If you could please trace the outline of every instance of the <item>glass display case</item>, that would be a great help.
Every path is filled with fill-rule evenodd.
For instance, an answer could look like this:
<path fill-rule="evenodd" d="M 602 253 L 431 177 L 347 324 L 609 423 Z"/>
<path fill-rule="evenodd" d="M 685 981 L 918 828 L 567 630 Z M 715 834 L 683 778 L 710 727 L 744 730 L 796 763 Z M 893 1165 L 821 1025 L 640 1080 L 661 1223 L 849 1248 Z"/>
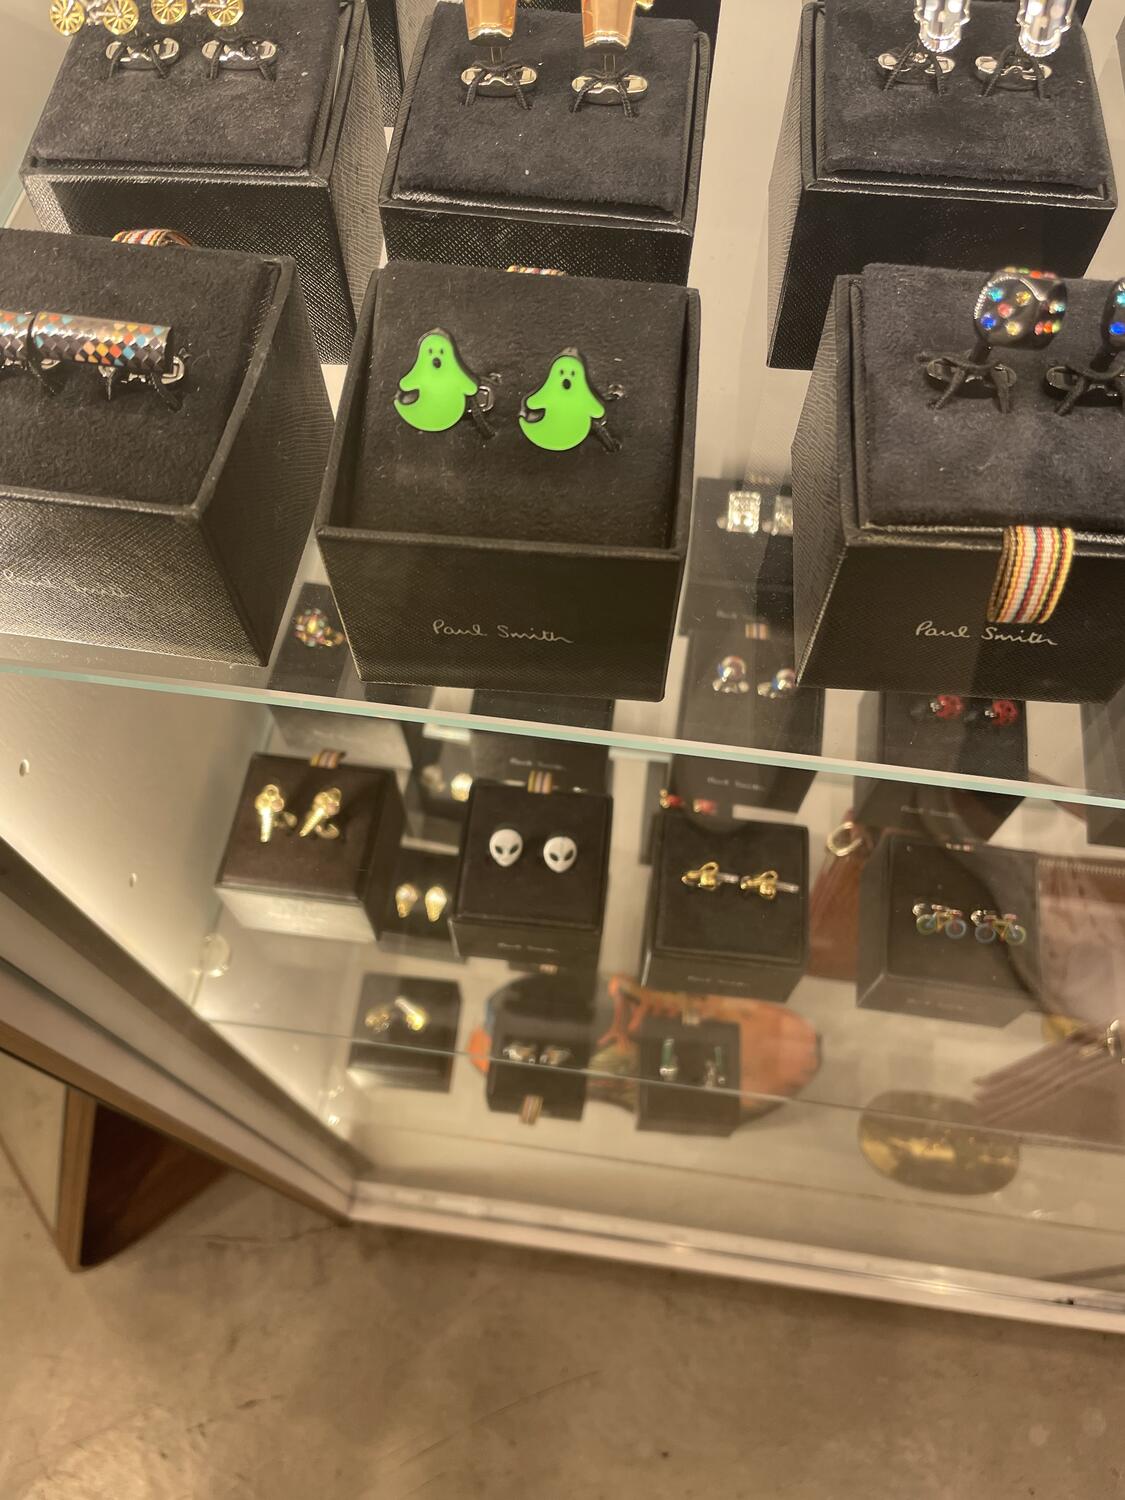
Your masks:
<path fill-rule="evenodd" d="M 144 310 L 176 284 L 178 324 L 211 297 L 215 358 L 193 351 L 177 428 L 148 391 L 121 392 L 122 446 L 86 457 L 85 371 L 67 369 L 53 412 L 0 476 L 0 972 L 31 986 L 0 990 L 0 1048 L 50 1073 L 79 1065 L 196 1142 L 341 1217 L 1002 1316 L 1114 1330 L 1125 1327 L 1125 678 L 1113 575 L 1122 541 L 1117 381 L 1111 301 L 1125 258 L 1111 163 L 1125 161 L 1125 98 L 1112 3 L 1096 0 L 1033 69 L 1009 0 L 978 0 L 959 46 L 915 44 L 911 4 L 877 5 L 892 63 L 859 52 L 871 0 L 753 5 L 655 7 L 596 75 L 613 108 L 597 110 L 550 60 L 583 55 L 581 24 L 565 5 L 519 8 L 520 63 L 480 99 L 437 71 L 466 43 L 459 3 L 395 13 L 415 57 L 394 60 L 384 4 L 324 48 L 325 110 L 345 138 L 389 106 L 364 90 L 393 75 L 405 89 L 380 188 L 359 202 L 329 163 L 320 211 L 347 231 L 291 271 L 280 200 L 261 212 L 258 252 L 167 220 L 213 250 L 114 246 L 46 149 L 65 129 L 48 101 L 23 171 L 50 243 L 21 199 L 0 254 L 25 302 L 46 260 L 69 294 L 126 248 Z M 576 174 L 594 200 L 615 182 L 613 249 L 586 202 L 559 203 L 555 178 L 500 210 L 451 143 L 425 154 L 424 122 L 522 109 L 510 81 L 538 58 L 528 117 L 574 113 L 586 147 L 620 153 Z M 674 213 L 639 204 L 620 185 L 631 152 L 682 181 Z M 413 422 L 432 366 L 469 376 L 446 430 Z M 555 378 L 591 398 L 580 438 L 543 439 Z M 1001 183 L 948 160 L 992 109 Z M 282 86 L 293 0 L 246 0 L 283 41 L 276 77 L 217 80 Z M 41 395 L 17 349 L 0 384 L 24 421 Z M 226 203 L 244 221 L 281 186 L 268 163 Z M 1055 124 L 1053 89 L 1094 87 L 1094 112 Z M 354 215 L 387 240 L 370 294 Z M 675 109 L 682 151 L 661 155 L 644 124 Z M 144 486 L 167 472 L 168 505 L 122 479 L 136 446 Z M 220 376 L 237 396 L 195 417 L 191 398 Z M 422 173 L 447 173 L 440 210 L 419 212 Z M 1028 165 L 1008 135 L 1031 118 L 1041 157 Z M 228 299 L 246 325 L 229 349 L 217 327 Z M 173 213 L 183 183 L 170 171 L 159 204 Z"/>

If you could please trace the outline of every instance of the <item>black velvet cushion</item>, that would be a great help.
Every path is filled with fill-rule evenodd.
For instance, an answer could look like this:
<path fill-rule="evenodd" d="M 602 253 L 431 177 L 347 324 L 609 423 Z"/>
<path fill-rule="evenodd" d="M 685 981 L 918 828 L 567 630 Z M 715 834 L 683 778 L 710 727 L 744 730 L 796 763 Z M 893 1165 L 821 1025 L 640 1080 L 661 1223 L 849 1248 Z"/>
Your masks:
<path fill-rule="evenodd" d="M 898 84 L 884 91 L 876 59 L 882 51 L 896 51 L 918 36 L 909 6 L 882 0 L 827 0 L 824 39 L 823 171 L 901 173 L 914 177 L 999 183 L 1007 187 L 1031 183 L 1097 190 L 1111 177 L 1111 167 L 1091 61 L 1081 26 L 1076 23 L 1049 64 L 1053 70 L 1045 102 L 1032 92 L 996 91 L 987 99 L 972 67 L 978 54 L 998 56 L 1016 37 L 1016 5 L 1005 0 L 978 0 L 954 57 L 956 66 L 940 99 L 932 85 Z"/>
<path fill-rule="evenodd" d="M 179 40 L 182 54 L 165 80 L 150 72 L 120 72 L 110 80 L 104 51 L 113 38 L 102 26 L 87 26 L 70 44 L 32 142 L 31 155 L 41 161 L 90 161 L 127 164 L 245 166 L 299 168 L 310 163 L 321 115 L 331 100 L 342 14 L 336 0 L 247 0 L 246 17 L 237 32 L 275 41 L 280 48 L 276 81 L 268 84 L 258 73 L 225 71 L 210 81 L 200 47 L 211 38 L 234 35 L 234 30 L 220 31 L 204 18 L 190 18 L 176 27 L 162 28 L 152 22 L 147 0 L 139 0 L 143 19 L 134 37 L 163 33 Z"/>
<path fill-rule="evenodd" d="M 748 640 L 745 631 L 732 627 L 723 631 L 713 630 L 694 632 L 690 638 L 688 669 L 684 681 L 679 732 L 689 739 L 752 746 L 765 750 L 815 754 L 819 751 L 824 696 L 815 689 L 801 688 L 788 696 L 772 699 L 759 695 L 756 688 L 782 670 L 795 668 L 795 651 L 791 633 L 783 631 L 767 640 Z M 715 692 L 719 663 L 727 656 L 736 656 L 746 663 L 748 690 L 745 694 Z"/>
<path fill-rule="evenodd" d="M 122 389 L 108 402 L 97 370 L 83 366 L 63 366 L 58 394 L 51 397 L 32 376 L 14 370 L 0 377 L 1 483 L 12 486 L 164 504 L 186 504 L 195 499 L 228 421 L 277 280 L 277 267 L 244 255 L 227 252 L 119 245 L 106 240 L 16 230 L 0 232 L 0 286 L 6 309 L 69 312 L 172 325 L 176 349 L 187 351 L 188 369 L 180 411 L 171 412 L 154 392 L 140 385 Z"/>
<path fill-rule="evenodd" d="M 577 793 L 538 794 L 494 783 L 477 783 L 470 800 L 455 910 L 457 917 L 478 917 L 499 922 L 540 923 L 557 926 L 586 928 L 599 925 L 604 897 L 605 863 L 610 836 L 612 801 L 607 796 Z M 524 848 L 519 862 L 507 868 L 500 867 L 489 854 L 491 834 L 506 827 L 521 833 Z M 578 858 L 569 870 L 559 874 L 548 867 L 542 855 L 546 841 L 557 834 L 571 837 L 578 847 Z"/>
<path fill-rule="evenodd" d="M 620 108 L 588 104 L 572 114 L 570 79 L 591 65 L 600 66 L 601 53 L 584 52 L 580 22 L 575 16 L 522 11 L 509 56 L 533 64 L 540 72 L 530 111 L 522 111 L 514 100 L 481 98 L 467 108 L 460 73 L 488 53 L 468 42 L 463 6 L 438 3 L 402 140 L 395 189 L 400 200 L 432 195 L 513 199 L 525 202 L 623 207 L 678 217 L 684 196 L 694 87 L 697 28 L 685 21 L 638 19 L 625 63 L 648 79 L 651 88 L 631 121 Z"/>
<path fill-rule="evenodd" d="M 1028 758 L 1026 707 L 1021 703 L 1016 705 L 1020 716 L 1014 724 L 1004 725 L 983 716 L 991 700 L 967 698 L 965 707 L 973 717 L 941 720 L 927 710 L 933 695 L 887 694 L 882 697 L 881 740 L 874 753 L 877 760 L 900 766 L 932 769 L 1013 780 L 1027 780 Z M 904 789 L 896 783 L 890 783 L 898 792 Z"/>
<path fill-rule="evenodd" d="M 778 962 L 795 962 L 803 956 L 807 889 L 797 895 L 780 893 L 772 903 L 728 884 L 714 892 L 684 886 L 681 875 L 715 859 L 723 872 L 748 875 L 775 869 L 781 881 L 805 887 L 807 836 L 805 829 L 784 824 L 756 822 L 730 826 L 716 822 L 696 823 L 684 813 L 674 810 L 663 813 L 660 858 L 652 878 L 657 882 L 654 945 L 656 951 L 727 955 Z"/>
<path fill-rule="evenodd" d="M 887 966 L 890 972 L 938 984 L 1024 990 L 1036 995 L 1039 985 L 1039 921 L 1035 888 L 1036 864 L 1034 857 L 1021 851 L 975 848 L 965 852 L 897 837 L 890 850 L 890 898 L 887 913 Z M 969 917 L 976 908 L 1017 916 L 1029 933 L 1025 943 L 1014 947 L 998 940 L 987 944 L 977 942 Z M 918 902 L 941 904 L 961 910 L 969 927 L 961 939 L 950 939 L 942 933 L 922 934 L 917 931 L 912 908 Z"/>
<path fill-rule="evenodd" d="M 391 773 L 383 770 L 343 766 L 323 770 L 291 757 L 260 755 L 251 760 L 219 876 L 220 885 L 292 892 L 335 901 L 361 899 L 366 890 L 377 824 L 387 813 Z M 254 805 L 257 795 L 270 783 L 279 786 L 288 808 L 301 823 L 318 792 L 337 787 L 342 793 L 341 811 L 335 820 L 341 832 L 335 840 L 278 831 L 265 846 L 260 841 L 260 824 Z"/>
<path fill-rule="evenodd" d="M 863 519 L 874 525 L 967 525 L 1048 524 L 1119 533 L 1125 530 L 1125 498 L 1121 482 L 1125 419 L 1115 407 L 1080 406 L 1064 418 L 1042 382 L 1047 367 L 1069 360 L 1085 365 L 1100 346 L 1099 323 L 1111 282 L 1081 280 L 1068 283 L 1068 307 L 1062 332 L 1043 349 L 1006 349 L 996 356 L 1017 373 L 1012 412 L 1003 415 L 990 398 L 957 397 L 940 412 L 930 406 L 937 392 L 916 360 L 917 352 L 968 352 L 974 343 L 972 315 L 975 298 L 988 272 L 937 271 L 897 266 L 867 266 L 862 277 L 862 398 L 866 411 L 865 441 L 858 459 L 867 472 L 860 499 Z"/>
<path fill-rule="evenodd" d="M 536 276 L 436 264 L 394 262 L 381 273 L 376 303 L 362 453 L 350 525 L 387 531 L 640 547 L 666 547 L 677 486 L 687 292 L 675 287 Z M 467 419 L 445 433 L 419 432 L 401 419 L 393 403 L 400 379 L 413 367 L 420 337 L 437 326 L 454 336 L 462 359 L 479 377 L 494 371 L 502 376 L 497 403 L 490 418 L 498 434 L 486 443 Z M 623 447 L 611 454 L 592 436 L 569 453 L 544 452 L 525 438 L 518 422 L 521 398 L 540 388 L 556 355 L 569 346 L 580 348 L 595 387 L 621 383 L 626 395 L 608 406 L 608 423 Z"/>

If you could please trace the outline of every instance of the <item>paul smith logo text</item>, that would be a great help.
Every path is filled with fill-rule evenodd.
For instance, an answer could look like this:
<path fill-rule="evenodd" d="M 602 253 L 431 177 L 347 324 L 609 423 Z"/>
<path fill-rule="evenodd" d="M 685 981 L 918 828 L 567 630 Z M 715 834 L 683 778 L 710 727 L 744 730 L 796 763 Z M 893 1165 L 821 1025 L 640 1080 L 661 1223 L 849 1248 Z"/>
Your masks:
<path fill-rule="evenodd" d="M 465 637 L 486 638 L 492 635 L 505 640 L 558 644 L 575 644 L 571 639 L 548 629 L 518 630 L 502 624 L 495 626 L 494 630 L 489 630 L 476 623 L 467 627 L 457 627 L 448 623 L 443 619 L 435 619 L 432 623 L 432 630 L 435 635 L 446 637 Z"/>
<path fill-rule="evenodd" d="M 87 597 L 97 597 L 118 601 L 127 601 L 136 597 L 114 586 L 83 585 L 72 579 L 54 580 L 49 577 L 21 575 L 11 568 L 4 568 L 0 573 L 0 577 L 6 583 L 15 587 L 56 591 L 64 591 Z"/>
<path fill-rule="evenodd" d="M 981 631 L 979 639 L 986 641 L 1037 646 L 1057 646 L 1058 642 L 1039 631 L 1014 629 L 989 624 Z M 915 628 L 915 636 L 927 638 L 947 638 L 957 640 L 968 640 L 974 638 L 967 624 L 948 629 L 938 628 L 932 620 L 924 620 Z"/>

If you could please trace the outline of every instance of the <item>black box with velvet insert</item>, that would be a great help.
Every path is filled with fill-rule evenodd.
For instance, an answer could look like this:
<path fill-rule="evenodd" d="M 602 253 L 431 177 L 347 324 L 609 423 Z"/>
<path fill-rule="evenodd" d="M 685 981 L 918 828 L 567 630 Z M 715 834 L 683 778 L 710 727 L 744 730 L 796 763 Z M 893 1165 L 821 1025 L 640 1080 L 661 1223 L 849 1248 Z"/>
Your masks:
<path fill-rule="evenodd" d="M 449 922 L 459 862 L 455 853 L 404 843 L 399 851 L 379 937 L 380 946 L 384 951 L 407 954 L 420 958 L 453 960 Z"/>
<path fill-rule="evenodd" d="M 587 966 L 596 959 L 600 947 L 607 887 L 613 801 L 607 795 L 557 792 L 545 795 L 494 783 L 477 783 L 470 797 L 451 921 L 454 943 L 459 956 L 501 959 L 518 964 Z M 513 829 L 523 839 L 523 854 L 505 869 L 493 859 L 489 845 L 494 831 Z M 549 867 L 544 857 L 545 844 L 555 836 L 570 837 L 578 848 L 577 858 L 570 868 L 561 872 Z"/>
<path fill-rule="evenodd" d="M 371 21 L 384 125 L 393 126 L 402 98 L 403 86 L 420 33 L 434 9 L 435 0 L 367 0 Z M 660 14 L 664 18 L 689 19 L 706 32 L 713 49 L 717 38 L 721 0 L 662 0 Z M 582 0 L 522 0 L 521 10 L 538 9 L 578 13 Z M 575 61 L 580 64 L 581 33 L 575 29 Z M 519 56 L 521 32 L 518 28 L 511 55 Z"/>
<path fill-rule="evenodd" d="M 1029 779 L 1026 710 L 1024 703 L 1011 704 L 1018 717 L 1009 724 L 1003 717 L 987 716 L 993 700 L 963 700 L 964 714 L 956 718 L 942 719 L 930 711 L 931 695 L 865 694 L 861 698 L 858 715 L 857 756 L 861 761 L 1023 783 Z M 1021 803 L 1021 797 L 949 785 L 855 777 L 853 799 L 855 822 L 874 827 L 889 827 L 938 841 L 987 841 Z M 992 714 L 1008 712 L 1003 702 Z"/>
<path fill-rule="evenodd" d="M 791 629 L 793 604 L 792 497 L 775 483 L 750 479 L 738 484 L 726 480 L 702 479 L 696 485 L 693 531 L 688 559 L 679 629 L 685 635 L 695 628 L 760 622 L 770 628 Z"/>
<path fill-rule="evenodd" d="M 609 790 L 609 759 L 607 746 L 576 741 L 489 732 L 471 732 L 470 749 L 474 779 L 496 781 L 542 793 L 553 791 L 588 791 L 605 792 Z"/>
<path fill-rule="evenodd" d="M 695 230 L 709 78 L 709 42 L 689 21 L 638 19 L 627 64 L 650 79 L 650 89 L 630 120 L 621 109 L 589 104 L 573 113 L 570 80 L 582 65 L 581 28 L 569 17 L 542 10 L 522 14 L 512 54 L 538 67 L 541 80 L 526 112 L 512 99 L 480 98 L 467 107 L 460 74 L 482 55 L 468 40 L 462 6 L 439 3 L 417 44 L 380 190 L 379 209 L 390 259 L 453 261 L 502 269 L 513 264 L 552 269 L 576 275 L 686 284 Z"/>
<path fill-rule="evenodd" d="M 569 976 L 532 975 L 515 979 L 495 996 L 492 1007 L 491 1052 L 486 1089 L 488 1108 L 500 1113 L 523 1113 L 527 1123 L 533 1123 L 540 1113 L 552 1118 L 576 1121 L 582 1118 L 587 1092 L 587 1074 L 593 1047 L 592 1020 L 593 986 Z"/>
<path fill-rule="evenodd" d="M 725 631 L 701 631 L 691 634 L 681 698 L 677 734 L 680 739 L 725 745 L 740 745 L 776 755 L 820 755 L 823 733 L 824 693 L 804 686 L 776 699 L 760 695 L 757 686 L 771 682 L 780 671 L 794 667 L 793 641 L 787 631 L 765 639 L 746 638 L 745 631 L 732 627 Z M 722 816 L 739 817 L 738 807 L 765 807 L 798 812 L 817 773 L 812 770 L 776 763 L 736 763 L 703 757 L 675 756 L 669 789 L 683 798 L 687 807 Z M 721 661 L 733 655 L 745 665 L 747 692 L 715 690 Z"/>
<path fill-rule="evenodd" d="M 695 818 L 679 809 L 665 811 L 656 822 L 652 853 L 652 871 L 642 950 L 642 982 L 654 988 L 785 1002 L 805 971 L 808 947 L 809 844 L 807 828 L 778 823 L 742 822 Z M 779 892 L 773 901 L 725 882 L 713 891 L 687 885 L 681 877 L 715 860 L 723 873 L 755 876 L 774 869 L 781 882 L 799 887 L 796 894 Z"/>
<path fill-rule="evenodd" d="M 403 825 L 402 802 L 394 775 L 384 770 L 342 765 L 332 769 L 284 756 L 259 754 L 251 758 L 217 880 L 219 896 L 241 925 L 280 933 L 355 942 L 369 941 L 382 931 Z M 342 793 L 337 838 L 300 837 L 299 828 L 318 793 L 335 788 Z M 298 825 L 290 831 L 280 827 L 264 845 L 254 801 L 269 783 L 278 787 Z"/>
<path fill-rule="evenodd" d="M 1085 365 L 1099 345 L 1098 329 L 1110 282 L 1070 281 L 1064 328 L 1045 349 L 1005 349 L 1002 360 L 1017 374 L 1010 413 L 1001 413 L 992 399 L 956 398 L 940 411 L 918 354 L 966 351 L 973 343 L 973 303 L 988 272 L 928 271 L 926 296 L 919 296 L 917 270 L 907 266 L 876 266 L 839 281 L 793 447 L 795 618 L 800 680 L 820 686 L 1083 702 L 1108 700 L 1125 679 L 1125 657 L 1119 625 L 1125 566 L 1125 509 L 1121 495 L 1121 412 L 1106 406 L 1082 405 L 1063 417 L 1042 378 L 1048 367 L 1070 361 Z M 1074 561 L 1059 606 L 1049 621 L 1037 625 L 989 624 L 988 607 L 1000 560 L 1004 528 L 1015 524 L 1074 528 Z"/>
<path fill-rule="evenodd" d="M 741 1033 L 738 1025 L 704 1019 L 694 1025 L 652 1015 L 642 1023 L 638 1041 L 638 1065 L 639 1079 L 637 1123 L 638 1130 L 727 1137 L 740 1125 Z M 675 1067 L 675 1077 L 661 1077 L 661 1068 Z M 670 1057 L 665 1045 L 670 1042 L 674 1050 Z"/>
<path fill-rule="evenodd" d="M 0 602 L 4 630 L 24 635 L 191 657 L 267 663 L 304 548 L 333 422 L 292 262 L 221 252 L 125 245 L 80 237 L 0 230 L 0 279 L 7 307 L 169 325 L 187 366 L 178 410 L 172 410 L 150 389 L 133 383 L 108 400 L 98 370 L 79 364 L 63 365 L 54 397 L 32 375 L 10 370 L 0 382 Z"/>
<path fill-rule="evenodd" d="M 344 390 L 318 518 L 318 540 L 360 674 L 366 680 L 653 700 L 663 695 L 690 524 L 699 329 L 698 296 L 681 288 L 510 274 L 476 268 L 397 262 L 379 273 L 367 302 Z M 453 335 L 462 361 L 475 373 L 500 375 L 489 441 L 466 419 L 444 433 L 419 432 L 400 417 L 394 404 L 399 381 L 414 366 L 421 337 L 437 327 Z M 620 383 L 625 394 L 606 408 L 621 451 L 609 453 L 592 435 L 569 452 L 546 452 L 525 438 L 519 422 L 521 398 L 537 391 L 560 352 L 578 347 L 596 387 Z"/>
<path fill-rule="evenodd" d="M 1117 206 L 1115 181 L 1088 44 L 1077 20 L 1054 57 L 1047 96 L 998 90 L 986 98 L 972 68 L 976 55 L 1001 53 L 1016 36 L 1014 0 L 978 0 L 955 57 L 956 66 L 940 99 L 932 85 L 897 84 L 885 90 L 876 57 L 908 43 L 918 35 L 907 7 L 888 7 L 885 0 L 817 0 L 803 9 L 798 47 L 770 185 L 769 364 L 775 367 L 811 369 L 836 275 L 858 273 L 870 261 L 966 267 L 1038 263 L 1068 277 L 1084 273 Z"/>
<path fill-rule="evenodd" d="M 860 1007 L 1000 1028 L 1038 1005 L 1040 990 L 1040 942 L 1036 856 L 1027 852 L 987 846 L 933 844 L 897 834 L 883 838 L 863 870 L 860 889 L 859 948 L 857 1003 Z M 1017 946 L 998 939 L 985 943 L 977 940 L 971 914 L 977 909 L 1016 916 L 1027 933 L 1026 941 Z M 918 903 L 939 904 L 960 911 L 967 930 L 959 937 L 949 937 L 945 931 L 918 932 L 913 907 Z"/>
<path fill-rule="evenodd" d="M 181 44 L 181 57 L 163 80 L 154 73 L 126 72 L 109 79 L 104 54 L 109 37 L 102 27 L 87 26 L 71 42 L 22 164 L 21 178 L 41 223 L 49 229 L 102 236 L 136 228 L 171 227 L 202 246 L 295 257 L 320 356 L 327 361 L 346 362 L 360 304 L 381 250 L 375 206 L 385 150 L 375 85 L 375 71 L 365 7 L 348 0 L 254 0 L 246 24 L 279 46 L 276 81 L 268 83 L 257 73 L 225 71 L 211 81 L 199 47 L 220 34 L 206 18 L 190 18 L 170 32 Z"/>
<path fill-rule="evenodd" d="M 408 975 L 401 976 L 373 973 L 364 976 L 347 1067 L 389 1086 L 432 1092 L 449 1092 L 454 1063 L 461 1006 L 461 990 L 455 982 Z M 399 997 L 424 1013 L 425 1023 L 419 1031 L 410 1026 L 405 1012 L 394 1005 Z"/>

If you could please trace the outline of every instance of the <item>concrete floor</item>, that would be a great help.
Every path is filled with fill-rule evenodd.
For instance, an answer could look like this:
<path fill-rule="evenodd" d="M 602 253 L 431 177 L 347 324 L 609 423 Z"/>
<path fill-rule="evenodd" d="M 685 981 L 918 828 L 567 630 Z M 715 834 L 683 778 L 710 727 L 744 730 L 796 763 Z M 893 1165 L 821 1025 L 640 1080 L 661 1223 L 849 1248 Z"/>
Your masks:
<path fill-rule="evenodd" d="M 518 1500 L 851 1500 L 1104 1500 L 1125 1496 L 1125 1342 L 1105 1335 L 1073 1334 L 517 1252 L 409 1234 L 337 1229 L 279 1197 L 232 1177 L 113 1264 L 78 1277 L 66 1274 L 2 1157 L 0 1161 L 0 1500 Z"/>

